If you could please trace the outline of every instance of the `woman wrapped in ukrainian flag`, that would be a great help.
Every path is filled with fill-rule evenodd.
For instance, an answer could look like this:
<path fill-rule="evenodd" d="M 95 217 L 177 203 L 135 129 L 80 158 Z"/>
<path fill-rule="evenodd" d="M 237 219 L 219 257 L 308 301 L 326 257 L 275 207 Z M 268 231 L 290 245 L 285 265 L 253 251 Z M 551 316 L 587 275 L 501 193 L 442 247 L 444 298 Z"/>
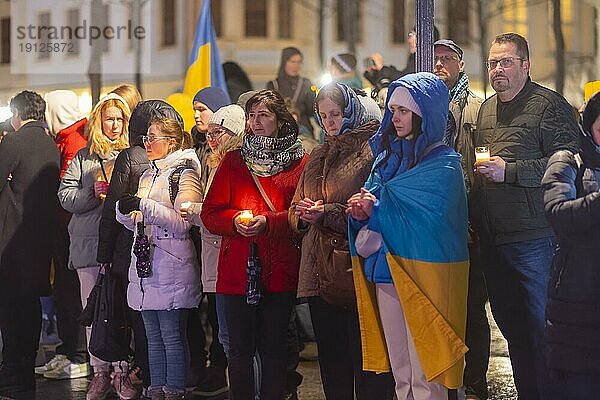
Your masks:
<path fill-rule="evenodd" d="M 449 94 L 444 82 L 430 72 L 405 75 L 389 86 L 384 117 L 379 129 L 369 142 L 375 158 L 372 171 L 364 187 L 348 200 L 349 232 L 361 333 L 364 370 L 377 372 L 392 371 L 396 382 L 397 399 L 448 399 L 448 390 L 462 386 L 464 358 L 467 348 L 464 343 L 465 332 L 468 271 L 467 224 L 467 202 L 459 155 L 441 142 L 446 128 Z"/>

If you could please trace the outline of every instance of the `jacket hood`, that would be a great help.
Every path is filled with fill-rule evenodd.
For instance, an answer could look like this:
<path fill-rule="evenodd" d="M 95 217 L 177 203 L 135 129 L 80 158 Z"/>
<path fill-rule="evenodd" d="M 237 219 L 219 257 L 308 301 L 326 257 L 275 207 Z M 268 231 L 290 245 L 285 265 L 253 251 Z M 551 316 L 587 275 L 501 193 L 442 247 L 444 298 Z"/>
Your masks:
<path fill-rule="evenodd" d="M 443 81 L 434 74 L 427 72 L 421 72 L 414 74 L 408 74 L 392 82 L 389 86 L 387 94 L 384 116 L 379 129 L 369 142 L 373 153 L 376 158 L 384 150 L 383 143 L 383 134 L 392 134 L 396 138 L 395 131 L 392 122 L 392 114 L 387 106 L 392 94 L 397 87 L 401 86 L 407 89 L 418 105 L 423 114 L 420 134 L 415 140 L 414 151 L 415 159 L 420 160 L 426 148 L 433 143 L 442 141 L 446 130 L 449 98 L 449 92 Z M 401 142 L 408 139 L 400 139 Z"/>
<path fill-rule="evenodd" d="M 586 163 L 588 165 L 594 168 L 600 167 L 600 144 L 596 143 L 593 137 L 592 128 L 593 124 L 600 116 L 600 92 L 590 98 L 584 110 L 580 127 L 580 141 L 582 149 L 582 157 Z"/>
<path fill-rule="evenodd" d="M 137 105 L 130 117 L 128 131 L 129 129 L 129 141 L 131 146 L 139 146 L 143 147 L 142 136 L 146 135 L 152 119 L 156 117 L 161 118 L 171 118 L 176 120 L 181 125 L 182 129 L 184 125 L 183 120 L 179 113 L 170 105 L 162 100 L 154 99 L 142 101 Z"/>
<path fill-rule="evenodd" d="M 52 136 L 56 136 L 60 131 L 72 125 L 83 118 L 83 114 L 79 108 L 79 100 L 77 96 L 73 91 L 67 90 L 56 90 L 47 93 L 45 97 L 46 105 L 46 121 Z"/>

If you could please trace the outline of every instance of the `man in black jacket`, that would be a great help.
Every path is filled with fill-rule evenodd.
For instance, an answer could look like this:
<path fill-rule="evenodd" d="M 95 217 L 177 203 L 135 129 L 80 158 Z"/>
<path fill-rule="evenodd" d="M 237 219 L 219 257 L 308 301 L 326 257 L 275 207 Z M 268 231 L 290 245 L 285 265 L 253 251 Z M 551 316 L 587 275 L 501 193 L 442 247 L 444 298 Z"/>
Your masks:
<path fill-rule="evenodd" d="M 0 143 L 0 236 L 0 330 L 3 342 L 2 363 L 0 370 L 0 394 L 10 395 L 35 389 L 34 363 L 38 348 L 41 327 L 41 306 L 39 298 L 50 294 L 49 273 L 52 254 L 52 240 L 56 226 L 57 192 L 59 183 L 60 155 L 55 143 L 45 130 L 45 102 L 38 93 L 23 90 L 9 102 L 13 116 L 10 122 L 16 131 L 6 135 Z"/>
<path fill-rule="evenodd" d="M 574 112 L 562 96 L 531 81 L 529 76 L 530 64 L 527 40 L 516 33 L 497 35 L 490 49 L 487 64 L 490 83 L 497 93 L 481 105 L 474 138 L 476 146 L 488 146 L 491 154 L 489 161 L 475 162 L 476 176 L 470 200 L 472 220 L 481 238 L 483 259 L 486 265 L 485 273 L 490 303 L 495 320 L 508 343 L 515 383 L 520 398 L 533 400 L 550 398 L 544 393 L 550 386 L 545 361 L 543 338 L 547 288 L 555 238 L 545 217 L 540 184 L 548 159 L 556 150 L 577 148 L 577 127 Z"/>

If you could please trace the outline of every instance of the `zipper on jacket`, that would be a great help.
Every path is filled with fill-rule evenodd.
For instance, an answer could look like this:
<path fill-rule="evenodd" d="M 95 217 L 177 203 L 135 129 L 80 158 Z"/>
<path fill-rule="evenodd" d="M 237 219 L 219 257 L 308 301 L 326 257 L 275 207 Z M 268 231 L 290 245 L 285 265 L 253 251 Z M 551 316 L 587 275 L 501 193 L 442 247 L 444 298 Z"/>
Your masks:
<path fill-rule="evenodd" d="M 152 246 L 159 249 L 168 254 L 179 261 L 183 261 L 183 259 L 178 257 L 172 253 L 155 244 L 156 243 L 152 243 Z"/>

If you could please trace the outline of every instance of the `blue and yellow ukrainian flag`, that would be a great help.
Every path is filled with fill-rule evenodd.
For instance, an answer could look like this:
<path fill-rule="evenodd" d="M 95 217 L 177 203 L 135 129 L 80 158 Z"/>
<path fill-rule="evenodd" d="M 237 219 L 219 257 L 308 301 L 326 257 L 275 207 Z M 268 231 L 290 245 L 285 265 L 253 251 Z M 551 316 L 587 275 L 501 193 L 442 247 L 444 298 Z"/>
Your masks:
<path fill-rule="evenodd" d="M 425 161 L 387 181 L 382 181 L 375 171 L 371 177 L 366 188 L 376 192 L 380 201 L 378 212 L 372 216 L 378 218 L 388 265 L 426 378 L 450 388 L 462 387 L 464 360 L 464 355 L 468 349 L 464 343 L 466 326 L 466 309 L 469 261 L 467 242 L 467 204 L 460 159 L 457 154 L 448 154 Z M 375 285 L 367 280 L 364 271 L 362 258 L 358 256 L 354 245 L 356 232 L 350 229 L 350 246 L 353 262 L 353 270 L 360 324 L 363 356 L 363 368 L 368 371 L 386 372 L 391 369 L 375 294 Z"/>
<path fill-rule="evenodd" d="M 209 86 L 221 88 L 227 95 L 227 88 L 222 66 L 220 59 L 215 33 L 210 10 L 210 0 L 204 0 L 200 16 L 199 17 L 195 34 L 194 46 L 190 56 L 188 69 L 186 75 L 184 87 L 184 93 L 193 98 L 198 91 Z"/>

